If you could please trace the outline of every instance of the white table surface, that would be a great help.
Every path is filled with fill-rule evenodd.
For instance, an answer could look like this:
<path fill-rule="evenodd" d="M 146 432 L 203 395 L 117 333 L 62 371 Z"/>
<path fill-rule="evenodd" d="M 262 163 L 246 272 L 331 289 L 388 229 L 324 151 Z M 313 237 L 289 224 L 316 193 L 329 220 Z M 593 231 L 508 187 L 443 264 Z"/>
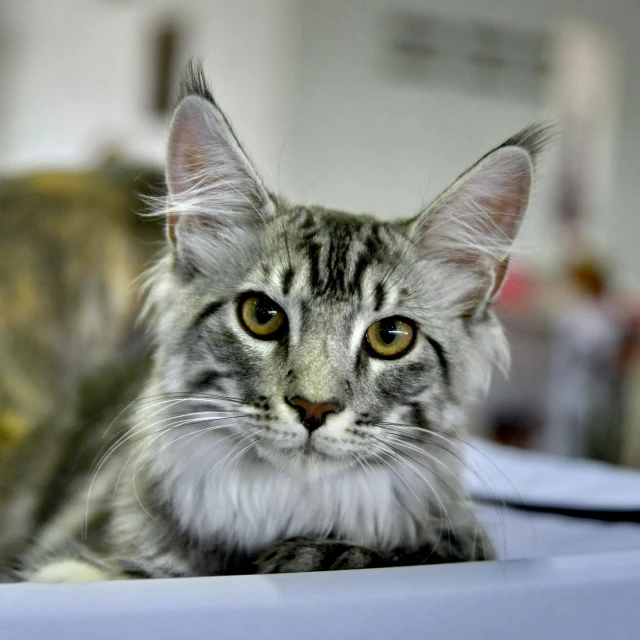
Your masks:
<path fill-rule="evenodd" d="M 514 510 L 485 505 L 476 511 L 497 546 L 500 560 L 494 562 L 326 573 L 55 585 L 0 585 L 0 640 L 62 639 L 69 640 L 135 639 L 172 640 L 246 638 L 253 640 L 391 638 L 526 640 L 577 639 L 635 640 L 640 637 L 640 526 L 627 523 L 610 523 Z M 566 462 L 507 449 L 476 441 L 469 462 L 484 474 L 482 483 L 470 473 L 469 484 L 476 494 L 486 497 L 560 506 L 637 509 L 640 502 L 640 474 L 615 469 L 594 463 Z"/>

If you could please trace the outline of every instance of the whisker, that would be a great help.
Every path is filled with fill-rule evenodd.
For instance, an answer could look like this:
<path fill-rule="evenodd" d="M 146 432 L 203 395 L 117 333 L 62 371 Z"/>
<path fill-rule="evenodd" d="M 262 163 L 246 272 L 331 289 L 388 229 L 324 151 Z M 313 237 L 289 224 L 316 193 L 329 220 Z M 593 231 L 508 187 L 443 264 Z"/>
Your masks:
<path fill-rule="evenodd" d="M 408 437 L 420 442 L 425 442 L 430 446 L 436 446 L 448 452 L 452 455 L 477 478 L 494 503 L 503 534 L 502 538 L 503 552 L 506 548 L 506 524 L 504 511 L 507 507 L 505 499 L 497 495 L 491 488 L 488 476 L 472 465 L 459 453 L 437 442 L 429 441 L 409 435 Z M 428 436 L 435 436 L 450 444 L 456 449 L 463 445 L 477 451 L 500 475 L 513 489 L 520 498 L 520 493 L 508 478 L 487 455 L 462 436 L 451 432 L 446 434 L 420 427 L 398 423 L 379 423 L 385 425 L 385 428 L 406 438 L 408 434 L 402 433 L 404 429 L 421 431 Z M 532 520 L 529 514 L 529 519 L 534 536 L 536 536 Z M 453 438 L 458 438 L 459 444 L 453 443 Z M 390 424 L 398 424 L 400 427 L 389 427 Z M 474 513 L 474 518 L 478 521 Z"/>
<path fill-rule="evenodd" d="M 247 403 L 238 398 L 228 396 L 216 395 L 203 392 L 164 392 L 166 393 L 144 395 L 137 398 L 126 405 L 110 423 L 102 435 L 103 440 L 105 438 L 112 427 L 116 423 L 125 415 L 127 411 L 134 407 L 138 407 L 136 413 L 142 412 L 143 408 L 151 403 L 156 402 L 160 405 L 164 403 L 170 403 L 176 400 L 176 404 L 180 402 L 186 402 L 190 400 L 196 401 L 204 401 L 223 400 L 227 402 L 237 403 L 246 405 Z"/>
<path fill-rule="evenodd" d="M 112 444 L 102 458 L 98 457 L 98 468 L 92 473 L 97 474 L 104 463 L 117 449 L 128 441 L 134 439 L 140 434 L 158 425 L 168 421 L 189 416 L 207 416 L 212 420 L 216 420 L 221 419 L 215 416 L 226 412 L 216 411 L 208 411 L 204 412 L 195 412 L 188 414 L 184 414 L 177 416 L 171 416 L 155 421 L 144 427 L 142 429 L 138 428 L 140 424 L 144 424 L 144 420 L 128 428 L 122 436 L 120 436 L 116 442 Z M 246 414 L 232 414 L 224 417 L 246 417 Z M 151 417 L 158 414 L 155 412 Z"/>
<path fill-rule="evenodd" d="M 385 443 L 387 449 L 387 453 L 409 468 L 428 486 L 430 491 L 435 497 L 441 510 L 449 524 L 449 531 L 453 531 L 454 527 L 446 507 L 438 492 L 428 479 L 413 466 L 402 453 L 398 452 L 392 445 Z M 448 486 L 438 475 L 434 470 L 424 465 L 420 465 L 435 475 L 437 479 L 446 486 Z M 449 549 L 451 554 L 451 545 L 450 532 L 448 535 Z M 440 529 L 436 546 L 441 539 L 442 533 Z M 420 463 L 414 460 L 418 465 Z"/>
<path fill-rule="evenodd" d="M 478 469 L 474 468 L 459 451 L 459 445 L 454 444 L 445 434 L 430 430 L 426 430 L 422 428 L 416 428 L 427 436 L 436 436 L 451 444 L 453 448 L 449 448 L 441 443 L 427 440 L 423 437 L 419 438 L 414 435 L 407 435 L 402 428 L 385 426 L 385 429 L 398 436 L 402 436 L 403 441 L 410 440 L 423 443 L 429 446 L 434 446 L 445 451 L 451 455 L 477 478 L 483 486 L 487 492 L 497 500 L 499 499 L 492 491 L 486 479 L 482 477 Z M 467 445 L 467 441 L 460 438 L 462 444 Z M 432 458 L 438 460 L 436 456 Z"/>
<path fill-rule="evenodd" d="M 141 469 L 149 463 L 154 457 L 158 455 L 168 447 L 178 441 L 191 435 L 193 432 L 186 434 L 184 434 L 159 448 L 150 458 L 146 460 L 140 468 L 136 469 L 136 464 L 133 469 L 133 478 L 135 481 L 135 478 Z M 184 426 L 188 426 L 204 422 L 210 422 L 218 420 L 225 420 L 228 418 L 224 417 L 215 419 L 203 418 L 179 422 L 172 427 L 175 429 Z M 215 426 L 197 430 L 196 433 L 206 433 L 220 429 L 226 428 L 230 425 L 217 425 Z M 138 459 L 144 454 L 145 450 L 151 446 L 162 434 L 160 434 L 149 442 L 145 443 L 145 447 L 138 457 Z"/>
<path fill-rule="evenodd" d="M 205 475 L 204 481 L 206 482 L 206 480 L 211 472 L 212 472 L 228 459 L 234 452 L 239 447 L 245 442 L 253 437 L 253 434 L 248 434 L 241 439 L 238 443 L 236 443 L 226 456 L 221 460 L 216 463 L 211 469 L 209 469 Z"/>
<path fill-rule="evenodd" d="M 90 500 L 92 491 L 97 477 L 108 460 L 113 456 L 117 449 L 130 440 L 139 438 L 144 439 L 148 436 L 159 436 L 181 426 L 189 422 L 173 424 L 163 428 L 157 431 L 153 431 L 145 434 L 143 432 L 167 421 L 167 419 L 163 419 L 150 424 L 145 428 L 134 431 L 128 431 L 113 445 L 109 449 L 102 457 L 97 465 L 91 476 L 87 494 L 85 513 L 85 538 L 87 533 Z M 211 416 L 211 412 L 194 413 L 190 415 L 201 416 L 201 419 L 196 422 L 206 422 L 242 418 L 246 417 L 245 414 L 231 415 L 220 417 Z M 129 462 L 132 456 L 130 456 L 125 463 L 116 481 L 116 487 L 117 489 L 122 472 Z M 154 441 L 144 444 L 148 446 Z M 210 414 L 205 418 L 205 413 Z M 169 419 L 177 419 L 173 417 Z"/>
<path fill-rule="evenodd" d="M 418 496 L 413 489 L 407 482 L 389 462 L 376 452 L 371 451 L 369 455 L 372 455 L 381 462 L 385 464 L 391 471 L 395 473 L 397 477 L 401 480 L 413 495 L 418 502 L 422 503 L 422 500 Z M 382 441 L 380 441 L 383 445 Z"/>
<path fill-rule="evenodd" d="M 237 433 L 231 433 L 223 437 L 216 439 L 216 441 L 209 445 L 202 453 L 204 455 L 213 448 L 220 445 L 220 443 L 230 438 L 237 437 Z M 168 493 L 168 481 L 169 465 L 165 470 L 164 476 L 164 480 L 165 492 Z M 191 442 L 194 438 L 193 438 L 180 445 L 179 450 Z M 206 430 L 198 430 L 195 434 L 203 434 L 207 432 Z M 174 452 L 171 457 L 171 461 L 173 458 L 178 452 Z"/>
<path fill-rule="evenodd" d="M 497 471 L 501 478 L 507 482 L 517 495 L 520 500 L 524 502 L 524 500 L 514 484 L 510 480 L 491 458 L 461 435 L 450 432 L 446 434 L 429 429 L 396 423 L 396 426 L 421 430 L 426 434 L 440 438 L 451 443 L 451 438 L 457 438 L 464 446 L 473 450 L 477 453 Z M 482 482 L 482 478 L 478 474 L 477 470 L 467 464 L 467 468 Z M 395 423 L 380 423 L 387 426 Z M 490 492 L 489 486 L 484 487 Z M 504 500 L 502 505 L 506 507 Z"/>

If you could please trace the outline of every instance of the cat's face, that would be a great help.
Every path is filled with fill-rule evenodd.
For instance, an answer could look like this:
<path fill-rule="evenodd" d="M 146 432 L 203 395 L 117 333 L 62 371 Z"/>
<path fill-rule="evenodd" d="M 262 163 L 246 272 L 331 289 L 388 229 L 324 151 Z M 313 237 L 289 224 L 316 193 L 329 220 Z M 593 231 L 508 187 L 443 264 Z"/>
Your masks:
<path fill-rule="evenodd" d="M 228 430 L 254 444 L 253 452 L 283 468 L 308 467 L 333 469 L 351 465 L 378 463 L 396 451 L 416 446 L 418 433 L 440 425 L 451 399 L 453 367 L 449 352 L 461 357 L 468 339 L 463 320 L 447 312 L 438 265 L 426 262 L 402 228 L 367 218 L 343 215 L 317 208 L 279 209 L 248 243 L 252 250 L 227 275 L 224 284 L 219 282 L 223 265 L 213 258 L 206 273 L 189 274 L 182 286 L 189 291 L 189 304 L 200 310 L 174 347 L 170 368 L 176 391 L 220 397 L 216 403 L 230 412 L 242 402 L 243 420 L 231 420 Z"/>
<path fill-rule="evenodd" d="M 249 455 L 309 477 L 349 467 L 408 464 L 430 465 L 442 451 L 454 450 L 465 404 L 487 382 L 492 363 L 506 359 L 506 343 L 489 307 L 506 274 L 508 251 L 529 200 L 532 161 L 541 133 L 531 129 L 486 156 L 416 219 L 400 223 L 385 223 L 315 207 L 290 207 L 266 192 L 228 125 L 204 88 L 197 87 L 181 102 L 174 119 L 169 147 L 167 219 L 170 250 L 154 281 L 162 391 L 184 399 L 185 429 L 194 429 L 194 415 L 200 437 L 198 456 L 209 450 L 229 452 L 223 460 L 212 454 L 215 465 Z"/>

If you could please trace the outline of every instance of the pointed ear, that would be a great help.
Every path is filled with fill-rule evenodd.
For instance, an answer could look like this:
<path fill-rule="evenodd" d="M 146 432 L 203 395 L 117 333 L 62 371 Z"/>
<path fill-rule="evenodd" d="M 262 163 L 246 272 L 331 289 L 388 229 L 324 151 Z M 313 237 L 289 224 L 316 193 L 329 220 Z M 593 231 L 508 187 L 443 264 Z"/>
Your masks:
<path fill-rule="evenodd" d="M 167 226 L 168 238 L 179 254 L 193 258 L 208 244 L 232 240 L 236 232 L 251 232 L 259 227 L 268 211 L 270 202 L 268 194 L 242 149 L 225 117 L 217 107 L 200 77 L 201 84 L 181 100 L 174 114 L 169 138 L 166 174 L 168 187 Z M 194 88 L 187 81 L 187 89 Z"/>
<path fill-rule="evenodd" d="M 533 175 L 533 162 L 542 145 L 543 130 L 529 129 L 487 155 L 463 175 L 422 214 L 411 223 L 411 235 L 429 257 L 453 266 L 458 276 L 458 300 L 464 315 L 475 315 L 496 297 L 506 277 L 510 250 L 518 232 L 530 199 Z"/>

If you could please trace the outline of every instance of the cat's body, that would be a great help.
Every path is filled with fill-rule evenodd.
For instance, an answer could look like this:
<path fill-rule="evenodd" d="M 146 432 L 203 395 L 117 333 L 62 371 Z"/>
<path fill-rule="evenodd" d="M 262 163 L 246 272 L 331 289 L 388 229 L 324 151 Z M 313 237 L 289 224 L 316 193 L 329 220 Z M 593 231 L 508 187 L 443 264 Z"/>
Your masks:
<path fill-rule="evenodd" d="M 112 162 L 97 170 L 85 173 L 51 171 L 0 180 L 0 573 L 32 545 L 56 545 L 77 530 L 84 517 L 100 520 L 101 507 L 86 509 L 86 490 L 94 460 L 103 447 L 102 433 L 125 405 L 139 395 L 149 371 L 149 345 L 142 328 L 135 325 L 141 302 L 130 284 L 151 263 L 163 234 L 158 223 L 135 215 L 145 207 L 137 194 L 156 195 L 162 191 L 162 175 L 156 172 Z"/>
<path fill-rule="evenodd" d="M 130 432 L 112 448 L 121 470 L 113 505 L 107 554 L 99 559 L 60 556 L 36 563 L 27 575 L 36 580 L 94 579 L 132 576 L 159 577 L 352 568 L 484 559 L 492 554 L 461 487 L 464 410 L 486 388 L 493 363 L 505 364 L 508 349 L 490 306 L 506 274 L 508 252 L 529 200 L 532 161 L 543 141 L 544 131 L 530 128 L 486 156 L 415 220 L 392 224 L 315 207 L 291 206 L 266 192 L 196 69 L 188 76 L 172 126 L 167 172 L 169 194 L 162 204 L 167 217 L 168 247 L 148 279 L 148 297 L 156 348 L 153 374 L 130 420 Z"/>

